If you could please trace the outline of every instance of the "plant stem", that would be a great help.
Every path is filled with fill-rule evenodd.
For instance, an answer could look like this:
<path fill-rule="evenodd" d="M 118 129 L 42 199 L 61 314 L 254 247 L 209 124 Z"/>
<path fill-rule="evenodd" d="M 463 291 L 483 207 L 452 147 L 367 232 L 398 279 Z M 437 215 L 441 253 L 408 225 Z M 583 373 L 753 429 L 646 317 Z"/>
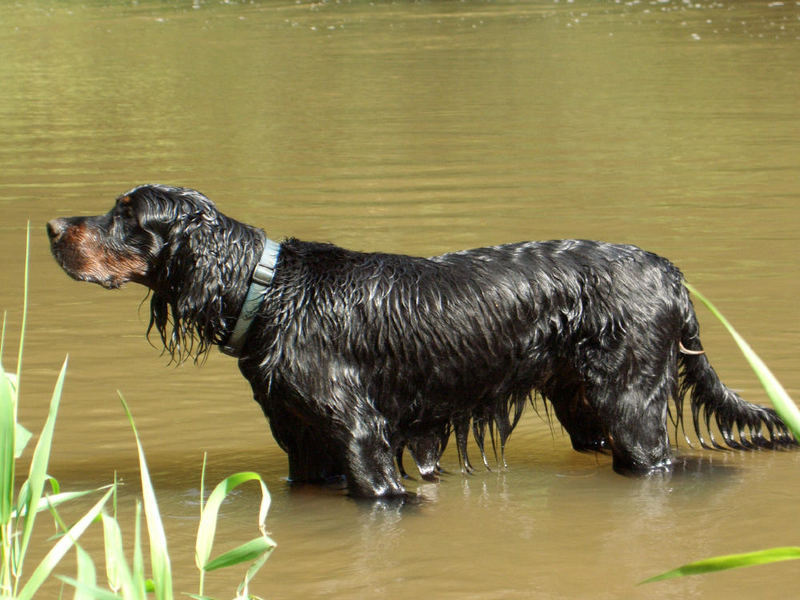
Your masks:
<path fill-rule="evenodd" d="M 200 515 L 202 520 L 205 496 L 204 489 L 205 474 L 207 462 L 207 452 L 204 452 L 201 472 L 200 495 Z M 200 567 L 199 584 L 199 588 L 198 595 L 202 597 L 204 593 L 204 582 L 205 570 Z"/>
<path fill-rule="evenodd" d="M 21 374 L 24 340 L 27 319 L 28 301 L 29 275 L 30 253 L 30 222 L 28 222 L 26 232 L 26 246 L 24 276 L 23 297 L 23 306 L 21 328 L 18 354 L 16 376 L 16 395 L 18 399 L 21 385 Z M 14 416 L 16 421 L 16 403 Z"/>

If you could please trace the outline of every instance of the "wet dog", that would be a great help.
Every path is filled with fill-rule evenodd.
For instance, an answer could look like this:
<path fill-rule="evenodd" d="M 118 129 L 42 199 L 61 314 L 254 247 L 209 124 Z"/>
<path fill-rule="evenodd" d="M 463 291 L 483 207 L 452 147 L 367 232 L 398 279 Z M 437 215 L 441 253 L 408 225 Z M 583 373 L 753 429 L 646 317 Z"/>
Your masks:
<path fill-rule="evenodd" d="M 289 239 L 276 245 L 261 230 L 226 217 L 202 193 L 184 188 L 145 184 L 121 196 L 107 215 L 53 219 L 47 224 L 53 255 L 71 277 L 114 289 L 132 280 L 152 290 L 149 332 L 155 330 L 175 360 L 200 356 L 216 344 L 236 355 L 279 444 L 287 454 L 292 481 L 321 482 L 345 475 L 351 494 L 371 497 L 404 495 L 397 459 L 407 447 L 425 478 L 436 479 L 441 453 L 453 431 L 464 470 L 472 469 L 466 451 L 470 426 L 482 449 L 487 428 L 502 450 L 529 399 L 536 394 L 549 404 L 577 450 L 609 451 L 617 471 L 645 473 L 670 467 L 669 416 L 682 423 L 684 397 L 689 398 L 693 423 L 703 446 L 721 447 L 711 432 L 712 420 L 727 447 L 777 447 L 796 443 L 773 410 L 748 403 L 721 383 L 702 350 L 696 317 L 679 270 L 667 260 L 633 246 L 576 240 L 529 242 L 468 250 L 429 258 L 351 251 L 333 245 Z"/>

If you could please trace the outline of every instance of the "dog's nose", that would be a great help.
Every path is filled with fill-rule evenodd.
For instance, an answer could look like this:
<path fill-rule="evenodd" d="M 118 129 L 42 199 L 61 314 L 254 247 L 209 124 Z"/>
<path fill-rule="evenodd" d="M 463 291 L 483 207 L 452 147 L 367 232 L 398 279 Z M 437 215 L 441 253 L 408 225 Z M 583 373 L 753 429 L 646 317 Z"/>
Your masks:
<path fill-rule="evenodd" d="M 59 218 L 51 220 L 47 224 L 47 230 L 49 238 L 53 241 L 57 240 L 63 233 L 66 228 L 66 224 L 64 220 Z"/>

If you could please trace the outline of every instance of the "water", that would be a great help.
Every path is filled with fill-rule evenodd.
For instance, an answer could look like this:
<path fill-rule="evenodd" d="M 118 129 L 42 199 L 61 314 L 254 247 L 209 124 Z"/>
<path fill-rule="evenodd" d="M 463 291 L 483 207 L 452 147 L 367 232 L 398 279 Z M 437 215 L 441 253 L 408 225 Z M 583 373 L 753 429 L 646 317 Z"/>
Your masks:
<path fill-rule="evenodd" d="M 800 168 L 800 9 L 796 2 L 574 2 L 279 3 L 35 2 L 5 6 L 0 23 L 1 62 L 0 249 L 7 260 L 0 278 L 0 306 L 8 310 L 9 342 L 19 326 L 26 220 L 32 221 L 31 297 L 21 420 L 38 432 L 58 369 L 68 352 L 70 364 L 50 472 L 71 489 L 108 483 L 116 469 L 127 483 L 120 502 L 128 540 L 138 476 L 133 441 L 116 394 L 120 389 L 130 404 L 143 438 L 167 528 L 178 591 L 196 592 L 193 551 L 202 452 L 208 451 L 211 482 L 239 470 L 256 470 L 264 476 L 274 497 L 268 525 L 279 546 L 251 588 L 262 597 L 601 598 L 671 598 L 784 597 L 794 571 L 791 563 L 635 588 L 635 582 L 678 564 L 709 555 L 800 543 L 796 514 L 798 452 L 694 453 L 682 442 L 680 453 L 696 457 L 671 476 L 639 480 L 615 476 L 606 457 L 573 453 L 559 428 L 529 412 L 511 439 L 507 454 L 512 470 L 462 477 L 452 451 L 442 461 L 449 473 L 440 484 L 408 484 L 422 499 L 412 506 L 356 502 L 333 490 L 288 487 L 285 460 L 232 360 L 213 352 L 203 366 L 166 367 L 167 359 L 142 339 L 147 320 L 144 291 L 132 285 L 114 293 L 68 280 L 49 255 L 43 223 L 56 216 L 105 213 L 118 193 L 151 181 L 196 187 L 232 217 L 264 227 L 270 236 L 331 241 L 347 247 L 425 255 L 500 242 L 571 237 L 634 243 L 672 258 L 750 341 L 794 397 L 798 396 Z M 723 380 L 757 403 L 767 400 L 727 334 L 702 310 L 703 341 Z M 218 539 L 229 546 L 256 536 L 257 489 L 253 487 L 225 506 Z M 234 595 L 234 573 L 210 574 L 206 591 L 223 598 Z M 3 364 L 13 366 L 15 344 L 7 343 Z M 99 550 L 99 534 L 86 544 Z"/>

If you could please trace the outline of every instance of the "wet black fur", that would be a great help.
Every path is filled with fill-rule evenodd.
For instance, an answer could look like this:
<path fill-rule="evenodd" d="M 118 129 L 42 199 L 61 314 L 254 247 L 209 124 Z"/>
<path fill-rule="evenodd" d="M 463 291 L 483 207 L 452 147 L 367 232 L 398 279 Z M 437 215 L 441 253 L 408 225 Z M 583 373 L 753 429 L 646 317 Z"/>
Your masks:
<path fill-rule="evenodd" d="M 429 258 L 351 251 L 333 245 L 289 239 L 282 243 L 275 275 L 238 362 L 288 459 L 291 480 L 318 482 L 345 475 L 351 493 L 368 497 L 404 494 L 396 459 L 408 448 L 425 478 L 436 478 L 440 455 L 453 430 L 464 470 L 472 469 L 465 450 L 470 426 L 482 449 L 487 429 L 502 448 L 533 393 L 547 400 L 577 450 L 608 450 L 616 470 L 634 473 L 670 468 L 671 456 L 668 427 L 669 398 L 675 399 L 675 425 L 682 422 L 683 398 L 688 395 L 694 424 L 703 445 L 713 420 L 728 447 L 771 447 L 795 443 L 773 410 L 747 403 L 720 382 L 704 354 L 690 355 L 680 350 L 701 350 L 697 320 L 679 270 L 667 260 L 633 246 L 577 240 L 530 242 L 462 251 Z M 129 278 L 152 288 L 151 323 L 174 358 L 203 354 L 210 346 L 223 343 L 232 329 L 263 245 L 263 231 L 222 216 L 208 199 L 194 190 L 148 185 L 129 191 L 106 216 L 52 220 L 49 227 L 55 256 L 71 276 L 114 287 L 126 281 L 118 276 L 112 281 L 80 272 L 68 247 L 70 226 L 91 230 L 112 256 L 133 255 L 149 264 L 146 274 Z"/>

